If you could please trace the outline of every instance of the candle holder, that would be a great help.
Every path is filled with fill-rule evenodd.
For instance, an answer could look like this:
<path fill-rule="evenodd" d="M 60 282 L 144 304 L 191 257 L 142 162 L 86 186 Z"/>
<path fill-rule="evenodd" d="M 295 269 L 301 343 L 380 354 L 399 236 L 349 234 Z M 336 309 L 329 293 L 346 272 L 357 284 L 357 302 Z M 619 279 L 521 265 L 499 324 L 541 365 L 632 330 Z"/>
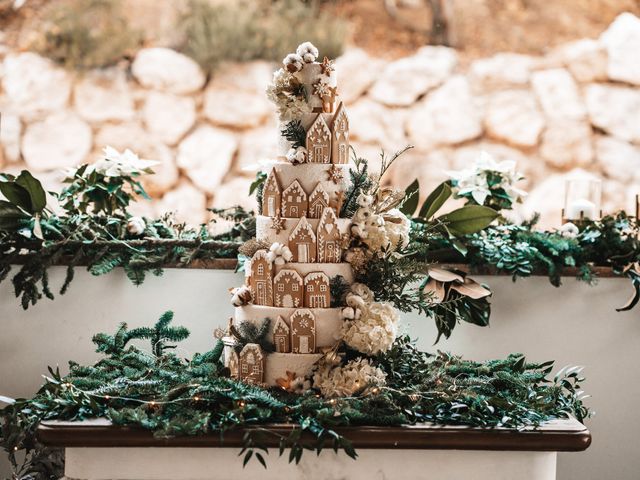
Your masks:
<path fill-rule="evenodd" d="M 600 179 L 586 178 L 572 178 L 565 181 L 565 198 L 564 207 L 562 210 L 562 220 L 563 224 L 569 222 L 573 223 L 580 227 L 591 221 L 595 221 L 602 217 L 601 202 L 601 191 L 602 187 Z"/>

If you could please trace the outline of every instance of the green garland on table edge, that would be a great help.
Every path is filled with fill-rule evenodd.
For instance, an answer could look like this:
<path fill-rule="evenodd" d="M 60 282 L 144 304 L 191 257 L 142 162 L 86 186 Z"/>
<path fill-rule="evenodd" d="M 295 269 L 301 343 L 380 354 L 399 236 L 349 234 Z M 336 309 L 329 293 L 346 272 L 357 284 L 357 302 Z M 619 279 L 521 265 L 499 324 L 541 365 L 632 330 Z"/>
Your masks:
<path fill-rule="evenodd" d="M 432 355 L 419 351 L 407 336 L 400 337 L 387 353 L 369 358 L 387 374 L 386 385 L 361 391 L 352 397 L 325 399 L 312 390 L 300 396 L 277 388 L 264 389 L 228 378 L 228 370 L 222 365 L 223 342 L 219 341 L 211 351 L 185 359 L 174 354 L 175 343 L 188 337 L 185 327 L 171 327 L 173 312 L 165 312 L 155 326 L 130 329 L 122 323 L 114 335 L 96 334 L 92 340 L 104 357 L 90 367 L 69 361 L 69 374 L 63 376 L 58 369 L 50 368 L 44 384 L 32 399 L 2 399 L 10 404 L 0 411 L 0 443 L 8 455 L 15 472 L 14 478 L 59 478 L 62 474 L 60 457 L 37 442 L 35 433 L 40 421 L 54 419 L 76 421 L 92 418 L 105 418 L 117 425 L 133 426 L 149 430 L 162 437 L 223 433 L 231 429 L 285 422 L 296 426 L 290 435 L 280 438 L 279 454 L 290 448 L 289 461 L 299 462 L 304 449 L 320 451 L 326 447 L 340 449 L 355 459 L 357 455 L 349 440 L 334 430 L 338 426 L 371 425 L 388 426 L 426 422 L 484 427 L 500 426 L 517 429 L 537 425 L 550 419 L 574 416 L 581 421 L 590 415 L 580 391 L 581 368 L 565 368 L 549 380 L 554 362 L 530 363 L 522 355 L 513 354 L 504 359 L 478 363 L 442 352 Z M 279 435 L 266 427 L 247 431 L 242 452 L 245 465 L 253 456 L 266 467 L 264 440 L 266 435 Z M 133 340 L 149 340 L 151 348 L 149 353 L 129 344 Z M 302 431 L 316 437 L 313 446 L 301 441 Z M 20 465 L 17 455 L 21 450 L 26 453 L 25 463 Z M 344 351 L 347 359 L 363 355 L 353 351 Z"/>

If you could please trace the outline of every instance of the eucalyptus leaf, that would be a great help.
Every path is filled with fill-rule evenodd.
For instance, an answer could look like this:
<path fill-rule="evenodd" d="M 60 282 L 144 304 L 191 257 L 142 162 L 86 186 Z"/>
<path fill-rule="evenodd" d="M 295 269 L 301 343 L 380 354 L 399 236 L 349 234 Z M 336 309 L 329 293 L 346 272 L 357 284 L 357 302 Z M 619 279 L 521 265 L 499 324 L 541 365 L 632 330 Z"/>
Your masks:
<path fill-rule="evenodd" d="M 419 200 L 419 182 L 416 178 L 409 186 L 405 191 L 405 196 L 403 201 L 399 208 L 402 213 L 409 217 L 412 217 L 418 206 Z"/>
<path fill-rule="evenodd" d="M 434 189 L 429 195 L 422 206 L 419 213 L 419 217 L 423 218 L 428 220 L 430 218 L 437 212 L 452 194 L 451 188 L 448 182 L 443 182 Z"/>
<path fill-rule="evenodd" d="M 453 211 L 440 217 L 439 220 L 443 222 L 451 233 L 456 236 L 472 234 L 482 230 L 489 226 L 493 220 L 500 216 L 498 212 L 491 208 L 477 205 L 469 205 Z"/>

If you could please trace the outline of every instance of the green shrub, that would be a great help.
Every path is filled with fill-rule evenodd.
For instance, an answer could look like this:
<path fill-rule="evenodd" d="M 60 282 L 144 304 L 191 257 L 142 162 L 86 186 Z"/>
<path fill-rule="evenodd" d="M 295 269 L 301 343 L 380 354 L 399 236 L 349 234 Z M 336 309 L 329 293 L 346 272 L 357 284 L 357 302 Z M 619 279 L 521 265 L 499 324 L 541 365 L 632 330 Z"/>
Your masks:
<path fill-rule="evenodd" d="M 32 44 L 31 48 L 68 68 L 79 69 L 99 68 L 115 64 L 125 56 L 134 53 L 136 48 L 140 45 L 142 37 L 140 33 L 131 29 L 124 14 L 119 0 L 70 0 L 52 4 L 43 16 L 46 20 L 42 29 L 42 35 Z"/>
<path fill-rule="evenodd" d="M 315 44 L 323 55 L 335 57 L 342 53 L 346 32 L 345 22 L 319 10 L 318 5 L 314 2 L 303 2 L 299 0 L 284 0 L 276 1 L 260 0 L 211 3 L 207 0 L 191 0 L 180 20 L 178 27 L 182 35 L 184 52 L 196 60 L 206 71 L 211 72 L 223 61 L 247 61 L 257 59 L 279 61 L 288 53 L 295 50 L 298 44 L 308 40 Z"/>

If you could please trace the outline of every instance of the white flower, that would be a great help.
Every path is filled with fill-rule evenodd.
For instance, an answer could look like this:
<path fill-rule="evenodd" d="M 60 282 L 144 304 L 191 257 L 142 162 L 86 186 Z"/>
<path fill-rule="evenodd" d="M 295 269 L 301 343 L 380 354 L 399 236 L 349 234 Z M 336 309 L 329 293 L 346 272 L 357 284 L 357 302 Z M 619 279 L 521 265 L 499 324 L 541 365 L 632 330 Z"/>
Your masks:
<path fill-rule="evenodd" d="M 288 151 L 287 156 L 287 160 L 291 163 L 295 165 L 301 164 L 306 162 L 307 155 L 307 151 L 305 147 L 299 147 L 295 148 L 292 148 Z"/>
<path fill-rule="evenodd" d="M 231 302 L 233 306 L 238 307 L 248 304 L 251 300 L 251 293 L 249 287 L 243 285 L 239 287 L 231 289 L 230 292 L 232 295 Z"/>
<path fill-rule="evenodd" d="M 383 215 L 384 221 L 384 227 L 391 246 L 393 249 L 401 248 L 405 248 L 409 245 L 411 222 L 399 209 L 393 209 Z"/>
<path fill-rule="evenodd" d="M 311 63 L 315 61 L 318 57 L 319 53 L 317 48 L 310 42 L 304 42 L 298 46 L 296 50 L 296 54 L 300 56 L 306 63 Z"/>
<path fill-rule="evenodd" d="M 386 303 L 379 303 L 375 302 L 368 305 L 362 310 L 362 316 L 358 319 L 351 320 L 343 322 L 342 333 L 342 337 L 346 344 L 360 352 L 371 355 L 375 355 L 389 350 L 395 341 L 397 334 L 397 325 L 399 316 L 396 310 L 390 305 Z"/>
<path fill-rule="evenodd" d="M 343 366 L 334 366 L 329 362 L 320 363 L 313 377 L 313 386 L 320 390 L 321 394 L 326 397 L 336 397 L 351 396 L 357 393 L 365 393 L 368 389 L 385 385 L 386 381 L 386 374 L 378 367 L 373 366 L 370 360 L 360 358 L 349 362 Z"/>
<path fill-rule="evenodd" d="M 134 216 L 129 219 L 126 226 L 128 233 L 135 236 L 139 236 L 143 234 L 146 228 L 146 222 L 142 217 Z"/>
<path fill-rule="evenodd" d="M 509 160 L 498 162 L 487 152 L 482 151 L 476 160 L 473 168 L 465 169 L 458 171 L 451 171 L 446 173 L 455 181 L 454 190 L 457 196 L 462 196 L 470 194 L 475 202 L 480 205 L 484 205 L 486 201 L 487 197 L 491 196 L 492 190 L 502 188 L 511 199 L 512 203 L 527 195 L 524 191 L 515 187 L 515 183 L 524 178 L 520 173 L 516 171 L 516 163 Z M 497 177 L 501 180 L 496 184 L 489 185 L 489 177 Z"/>
<path fill-rule="evenodd" d="M 283 265 L 287 262 L 290 262 L 293 258 L 292 252 L 287 246 L 277 242 L 272 244 L 267 255 L 267 259 L 272 263 L 275 263 L 275 265 Z"/>
<path fill-rule="evenodd" d="M 357 203 L 359 207 L 371 207 L 373 203 L 373 196 L 364 193 L 360 193 L 358 197 L 357 198 Z"/>
<path fill-rule="evenodd" d="M 387 235 L 385 227 L 385 222 L 382 215 L 372 214 L 364 224 L 365 236 L 360 238 L 372 252 L 379 252 L 389 247 L 390 241 Z"/>
<path fill-rule="evenodd" d="M 346 307 L 342 309 L 341 314 L 343 319 L 352 320 L 355 318 L 355 309 L 352 307 Z"/>
<path fill-rule="evenodd" d="M 279 68 L 273 75 L 272 82 L 267 86 L 266 93 L 268 99 L 274 103 L 278 111 L 278 116 L 281 121 L 287 121 L 298 118 L 307 113 L 311 113 L 312 108 L 307 101 L 303 91 L 299 88 L 299 83 L 292 73 L 283 68 Z"/>
<path fill-rule="evenodd" d="M 103 150 L 103 156 L 98 161 L 91 165 L 85 170 L 85 175 L 94 172 L 110 177 L 138 175 L 145 173 L 153 173 L 150 168 L 160 163 L 156 161 L 146 160 L 140 159 L 135 153 L 128 149 L 122 153 L 110 146 L 106 146 Z"/>
<path fill-rule="evenodd" d="M 294 73 L 299 71 L 303 68 L 304 62 L 301 56 L 297 54 L 291 53 L 286 56 L 283 60 L 283 64 L 287 71 Z"/>
<path fill-rule="evenodd" d="M 559 230 L 560 235 L 566 238 L 575 238 L 577 237 L 579 233 L 579 229 L 575 224 L 571 222 L 566 222 L 568 223 L 563 224 Z"/>
<path fill-rule="evenodd" d="M 362 223 L 366 221 L 370 218 L 373 213 L 371 209 L 368 207 L 360 207 L 354 214 L 353 219 L 352 219 L 354 223 Z"/>

